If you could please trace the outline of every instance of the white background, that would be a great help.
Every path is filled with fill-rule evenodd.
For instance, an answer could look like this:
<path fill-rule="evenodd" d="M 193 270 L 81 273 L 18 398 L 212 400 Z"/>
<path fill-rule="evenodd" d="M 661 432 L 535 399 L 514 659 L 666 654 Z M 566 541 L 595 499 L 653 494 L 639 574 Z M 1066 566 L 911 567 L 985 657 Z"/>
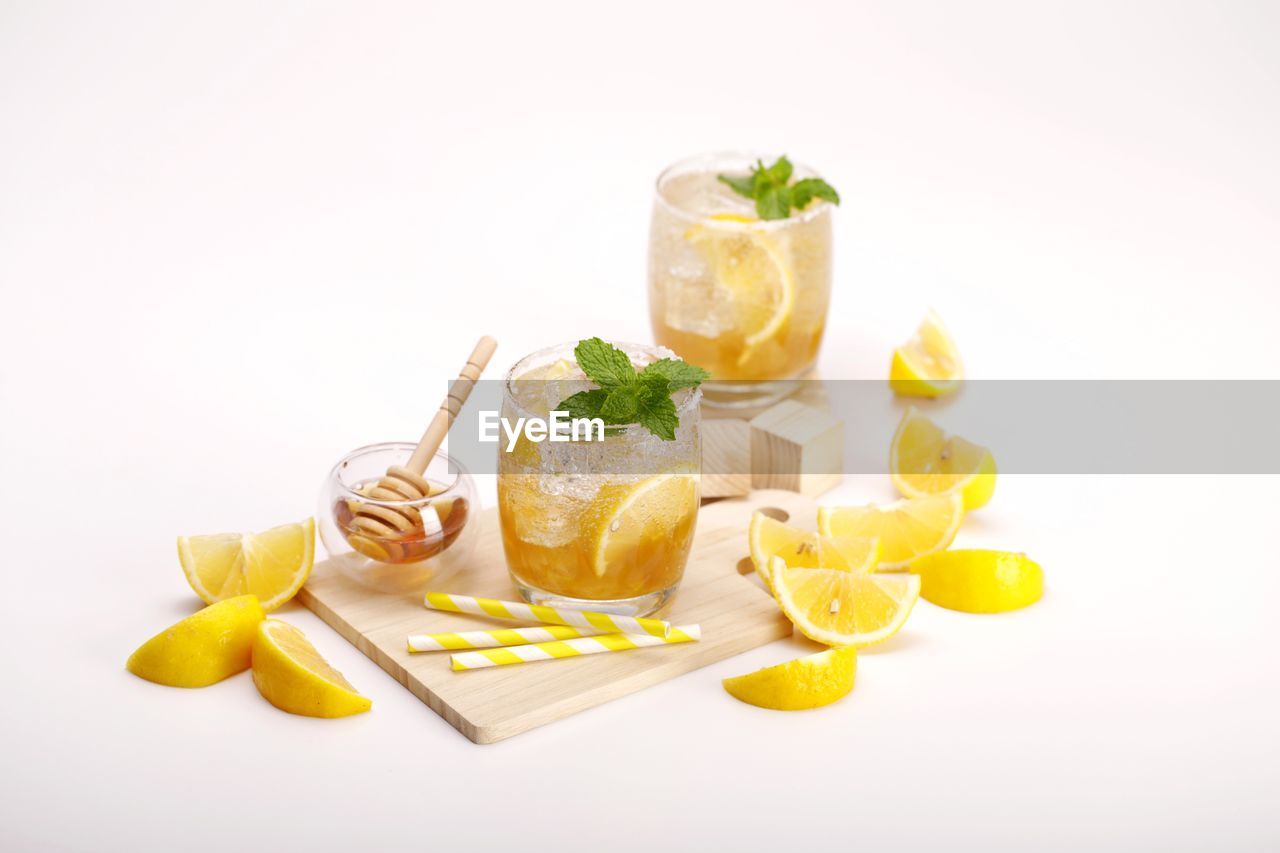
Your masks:
<path fill-rule="evenodd" d="M 325 470 L 341 453 L 372 440 L 413 439 L 479 333 L 500 339 L 497 368 L 542 345 L 592 335 L 646 341 L 645 246 L 652 180 L 664 164 L 691 153 L 737 147 L 788 151 L 838 186 L 836 292 L 821 367 L 828 377 L 879 377 L 928 305 L 944 314 L 975 378 L 1280 378 L 1280 109 L 1280 12 L 1268 3 L 528 3 L 524 4 L 16 3 L 0 1 L 0 435 L 4 446 L 0 844 L 7 849 L 556 849 L 891 849 L 1268 848 L 1280 843 L 1275 531 L 1276 477 L 1008 477 L 957 543 L 1025 549 L 1046 567 L 1044 602 L 1006 617 L 973 617 L 921 604 L 898 639 L 862 656 L 855 693 L 823 711 L 782 715 L 736 703 L 718 681 L 808 651 L 803 641 L 781 642 L 494 746 L 475 747 L 297 604 L 282 610 L 374 703 L 373 713 L 337 722 L 291 717 L 262 702 L 247 675 L 195 692 L 157 687 L 123 671 L 130 650 L 195 606 L 173 554 L 176 534 L 260 528 L 309 515 Z M 890 499 L 888 479 L 867 476 L 827 496 L 832 503 Z"/>

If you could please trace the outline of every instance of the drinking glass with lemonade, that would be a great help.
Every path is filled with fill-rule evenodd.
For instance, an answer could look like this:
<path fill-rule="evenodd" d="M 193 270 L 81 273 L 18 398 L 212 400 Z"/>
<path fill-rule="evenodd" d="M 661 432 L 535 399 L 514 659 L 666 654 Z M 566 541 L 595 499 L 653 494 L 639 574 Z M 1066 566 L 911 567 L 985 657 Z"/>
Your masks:
<path fill-rule="evenodd" d="M 685 159 L 666 169 L 658 178 L 651 222 L 649 250 L 649 305 L 655 341 L 711 372 L 712 380 L 703 387 L 707 402 L 726 407 L 759 405 L 789 393 L 814 364 L 823 337 L 829 301 L 832 270 L 832 212 L 840 200 L 834 189 L 810 169 L 781 157 L 774 160 L 743 154 L 714 154 Z"/>
<path fill-rule="evenodd" d="M 566 411 L 576 418 L 600 418 L 602 440 L 532 441 L 523 433 L 511 449 L 500 447 L 497 488 L 503 544 L 512 580 L 528 602 L 640 615 L 655 611 L 667 601 L 681 580 L 692 542 L 699 503 L 700 441 L 700 383 L 706 374 L 661 347 L 607 343 L 596 338 L 537 351 L 513 365 L 504 382 L 501 418 L 512 424 L 520 417 L 547 419 L 552 411 Z"/>

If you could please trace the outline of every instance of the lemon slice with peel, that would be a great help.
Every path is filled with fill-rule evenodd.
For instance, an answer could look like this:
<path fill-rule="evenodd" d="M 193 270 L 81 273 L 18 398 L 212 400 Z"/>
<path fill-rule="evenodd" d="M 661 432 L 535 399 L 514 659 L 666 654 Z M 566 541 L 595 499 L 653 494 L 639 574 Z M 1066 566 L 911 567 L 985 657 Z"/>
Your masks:
<path fill-rule="evenodd" d="M 177 543 L 180 562 L 189 584 L 201 599 L 210 604 L 244 594 L 256 595 L 267 613 L 290 601 L 307 579 L 314 562 L 314 520 L 309 518 L 302 522 L 280 526 L 260 533 L 205 535 L 179 538 Z"/>
<path fill-rule="evenodd" d="M 894 351 L 890 369 L 890 386 L 894 392 L 902 395 L 934 398 L 952 393 L 957 390 L 963 375 L 963 367 L 957 348 L 938 315 L 931 310 L 920 325 L 915 336 L 905 344 Z"/>
<path fill-rule="evenodd" d="M 1024 554 L 984 549 L 973 549 L 935 553 L 912 561 L 910 571 L 922 579 L 922 596 L 932 603 L 949 609 L 973 613 L 998 613 L 1025 607 L 1039 600 L 1043 592 L 1043 572 L 1039 565 Z"/>
<path fill-rule="evenodd" d="M 952 492 L 916 499 L 907 499 L 879 506 L 819 507 L 818 522 L 819 531 L 828 536 L 847 536 L 876 537 L 880 540 L 881 558 L 875 567 L 877 571 L 906 568 L 911 559 L 947 548 L 955 538 L 964 516 L 963 500 L 959 493 Z"/>
<path fill-rule="evenodd" d="M 823 567 L 862 572 L 871 571 L 880 557 L 879 539 L 872 537 L 850 536 L 831 537 L 789 526 L 758 511 L 753 513 L 748 532 L 750 553 L 755 569 L 768 589 L 772 589 L 770 574 L 772 557 L 779 556 L 790 567 Z"/>
<path fill-rule="evenodd" d="M 646 553 L 665 548 L 674 528 L 682 518 L 696 512 L 698 505 L 698 483 L 693 475 L 668 473 L 651 477 L 634 484 L 615 484 L 603 486 L 582 520 L 582 534 L 586 540 L 595 573 L 599 577 L 620 571 L 628 566 L 644 562 Z"/>
<path fill-rule="evenodd" d="M 142 645 L 131 655 L 126 664 L 128 671 L 146 680 L 169 686 L 193 688 L 213 684 L 250 667 L 251 651 L 257 628 L 264 618 L 263 610 L 256 597 L 244 594 L 207 607 L 171 626 Z"/>
<path fill-rule="evenodd" d="M 276 707 L 291 713 L 308 716 L 329 718 L 346 716 L 370 710 L 371 701 L 357 692 L 341 673 L 324 660 L 300 630 L 285 622 L 275 619 L 265 619 L 259 626 L 254 640 L 252 658 L 253 680 L 262 696 Z"/>
<path fill-rule="evenodd" d="M 769 234 L 751 227 L 750 222 L 735 214 L 718 214 L 710 218 L 722 222 L 738 222 L 742 228 L 725 228 L 696 224 L 687 230 L 685 238 L 706 255 L 718 285 L 730 297 L 735 330 L 742 335 L 744 347 L 738 358 L 739 365 L 748 360 L 756 347 L 780 335 L 793 313 L 796 295 L 794 273 L 785 253 Z"/>
<path fill-rule="evenodd" d="M 976 509 L 990 502 L 996 483 L 996 463 L 990 451 L 961 437 L 949 435 L 916 409 L 909 408 L 896 430 L 890 453 L 890 473 L 894 484 L 905 497 L 920 497 L 957 490 L 962 496 L 966 510 Z"/>
<path fill-rule="evenodd" d="M 724 679 L 722 683 L 726 691 L 739 700 L 752 705 L 773 710 L 802 710 L 828 705 L 844 697 L 853 689 L 856 675 L 856 649 L 852 647 L 831 649 L 741 676 Z"/>
<path fill-rule="evenodd" d="M 806 637 L 827 645 L 863 647 L 882 642 L 895 634 L 905 622 L 920 594 L 920 578 L 915 575 L 860 573 L 824 568 L 788 568 L 780 557 L 774 557 L 771 569 L 775 597 L 784 613 Z"/>

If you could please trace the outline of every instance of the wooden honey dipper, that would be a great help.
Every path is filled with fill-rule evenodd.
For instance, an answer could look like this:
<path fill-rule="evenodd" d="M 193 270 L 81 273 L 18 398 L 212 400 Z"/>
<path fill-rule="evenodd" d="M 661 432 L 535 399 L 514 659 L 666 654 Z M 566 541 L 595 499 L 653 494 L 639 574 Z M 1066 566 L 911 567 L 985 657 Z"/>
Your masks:
<path fill-rule="evenodd" d="M 487 335 L 479 340 L 406 464 L 402 466 L 391 466 L 378 482 L 358 490 L 362 496 L 375 500 L 392 502 L 419 501 L 438 492 L 424 476 L 426 469 L 497 347 L 497 341 Z M 353 514 L 347 539 L 354 549 L 378 560 L 399 556 L 393 542 L 423 530 L 423 522 L 419 508 L 412 506 L 390 506 L 354 501 L 350 504 Z"/>

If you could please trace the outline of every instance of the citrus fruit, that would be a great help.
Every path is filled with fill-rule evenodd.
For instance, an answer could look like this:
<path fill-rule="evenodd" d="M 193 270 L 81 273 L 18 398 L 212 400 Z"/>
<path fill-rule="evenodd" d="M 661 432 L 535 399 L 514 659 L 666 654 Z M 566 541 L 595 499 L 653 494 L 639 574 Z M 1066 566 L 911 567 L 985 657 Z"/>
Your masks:
<path fill-rule="evenodd" d="M 855 536 L 826 537 L 821 534 L 792 527 L 758 511 L 753 513 L 748 532 L 750 552 L 755 570 L 767 587 L 772 589 L 770 578 L 771 557 L 780 556 L 789 567 L 820 567 L 835 568 L 851 571 L 870 571 L 879 559 L 880 548 L 878 539 Z"/>
<path fill-rule="evenodd" d="M 998 613 L 1025 607 L 1039 600 L 1043 591 L 1043 572 L 1039 565 L 1024 554 L 986 549 L 965 549 L 931 554 L 912 561 L 910 571 L 922 579 L 922 596 L 933 604 L 950 609 L 973 613 Z"/>
<path fill-rule="evenodd" d="M 357 693 L 344 676 L 323 659 L 301 631 L 288 623 L 275 619 L 265 619 L 259 625 L 253 643 L 252 669 L 254 682 L 262 696 L 277 708 L 299 715 L 330 718 L 346 716 L 370 710 L 371 700 Z"/>
<path fill-rule="evenodd" d="M 963 499 L 957 491 L 943 494 L 903 500 L 878 506 L 819 507 L 818 530 L 826 536 L 847 536 L 875 537 L 880 540 L 881 554 L 876 571 L 906 568 L 911 559 L 947 548 L 955 538 L 964 516 Z"/>
<path fill-rule="evenodd" d="M 647 554 L 666 550 L 675 530 L 685 518 L 695 515 L 698 505 L 698 483 L 692 475 L 668 473 L 647 478 L 636 483 L 603 485 L 582 520 L 582 533 L 592 565 L 597 577 L 620 572 L 629 566 L 647 565 Z"/>
<path fill-rule="evenodd" d="M 780 557 L 774 557 L 771 568 L 774 595 L 784 613 L 805 636 L 827 645 L 864 647 L 884 641 L 897 632 L 905 622 L 920 594 L 920 578 L 914 575 L 859 573 L 827 568 L 788 568 Z"/>
<path fill-rule="evenodd" d="M 961 359 L 954 343 L 937 314 L 931 310 L 920 325 L 915 336 L 905 344 L 894 351 L 890 369 L 889 383 L 893 391 L 901 395 L 935 398 L 951 393 L 958 389 L 963 373 Z"/>
<path fill-rule="evenodd" d="M 731 300 L 735 331 L 742 335 L 744 347 L 738 358 L 740 364 L 750 360 L 754 348 L 779 335 L 792 315 L 796 294 L 794 274 L 784 252 L 770 235 L 756 228 L 736 214 L 719 214 L 710 218 L 722 222 L 737 222 L 741 228 L 711 227 L 695 224 L 686 233 L 686 239 L 701 250 L 707 258 L 718 286 Z"/>
<path fill-rule="evenodd" d="M 905 497 L 913 498 L 953 491 L 961 493 L 966 511 L 976 509 L 990 502 L 996 483 L 996 463 L 990 451 L 961 437 L 949 435 L 916 409 L 909 408 L 896 430 L 890 450 L 890 473 L 894 484 Z"/>
<path fill-rule="evenodd" d="M 254 595 L 242 595 L 211 605 L 178 622 L 140 646 L 128 659 L 126 666 L 129 672 L 150 681 L 169 686 L 194 688 L 210 685 L 249 668 L 254 637 L 265 613 Z"/>
<path fill-rule="evenodd" d="M 180 537 L 177 542 L 179 558 L 188 583 L 200 598 L 210 604 L 232 597 L 247 594 L 257 595 L 265 612 L 271 612 L 290 600 L 307 580 L 314 561 L 314 521 L 309 518 L 302 522 L 280 526 L 260 533 L 233 533 Z"/>
<path fill-rule="evenodd" d="M 722 683 L 728 693 L 743 702 L 760 707 L 776 710 L 799 710 L 819 707 L 833 703 L 848 694 L 854 687 L 856 671 L 856 649 L 852 647 L 830 649 L 741 676 L 724 679 Z"/>

